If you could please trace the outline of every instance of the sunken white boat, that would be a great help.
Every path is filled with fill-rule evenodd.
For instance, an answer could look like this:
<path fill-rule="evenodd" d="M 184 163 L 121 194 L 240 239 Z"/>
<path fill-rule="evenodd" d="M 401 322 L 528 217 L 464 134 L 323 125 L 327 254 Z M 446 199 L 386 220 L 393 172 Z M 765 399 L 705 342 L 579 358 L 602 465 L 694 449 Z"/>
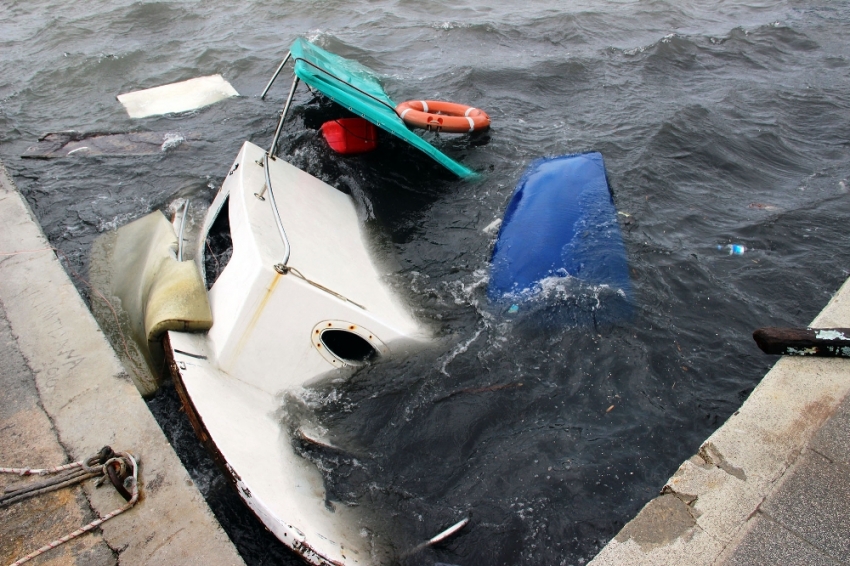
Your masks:
<path fill-rule="evenodd" d="M 213 323 L 206 333 L 169 331 L 164 345 L 176 386 L 197 433 L 234 480 L 242 499 L 277 537 L 315 564 L 369 564 L 382 561 L 380 546 L 352 508 L 328 503 L 319 469 L 300 455 L 292 443 L 298 435 L 313 439 L 313 432 L 287 428 L 281 410 L 284 397 L 347 366 L 356 365 L 375 355 L 386 355 L 412 341 L 426 340 L 426 334 L 398 302 L 376 269 L 363 238 L 356 210 L 350 197 L 280 159 L 270 159 L 264 150 L 246 141 L 210 210 L 202 232 L 208 233 L 220 215 L 227 215 L 232 241 L 232 257 L 208 290 Z M 196 257 L 204 257 L 204 249 L 199 249 Z"/>
<path fill-rule="evenodd" d="M 161 366 L 163 357 L 196 432 L 235 485 L 242 499 L 272 533 L 314 565 L 355 565 L 387 563 L 405 553 L 373 530 L 359 508 L 329 502 L 320 470 L 298 450 L 299 443 L 325 444 L 317 430 L 286 416 L 286 399 L 323 380 L 344 378 L 347 371 L 377 356 L 385 356 L 427 343 L 429 334 L 409 313 L 378 270 L 352 198 L 275 156 L 277 142 L 299 79 L 356 113 L 408 141 L 463 177 L 473 173 L 409 131 L 393 110 L 394 104 L 367 69 L 298 39 L 291 52 L 296 77 L 269 151 L 245 141 L 204 219 L 192 261 L 183 261 L 184 236 L 157 212 L 121 229 L 97 253 L 109 256 L 115 272 L 104 285 L 127 311 L 131 334 L 151 367 Z M 230 240 L 232 255 L 213 253 L 215 238 Z M 463 527 L 464 520 L 428 542 L 438 542 Z M 220 263 L 208 276 L 204 261 Z M 153 392 L 155 384 L 139 389 Z"/>

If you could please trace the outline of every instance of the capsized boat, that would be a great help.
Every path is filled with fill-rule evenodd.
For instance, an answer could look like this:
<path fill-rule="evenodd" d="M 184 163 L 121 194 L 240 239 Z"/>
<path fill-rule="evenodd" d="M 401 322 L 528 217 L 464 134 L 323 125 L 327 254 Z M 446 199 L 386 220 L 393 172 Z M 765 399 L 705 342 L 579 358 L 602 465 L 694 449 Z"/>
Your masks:
<path fill-rule="evenodd" d="M 568 277 L 608 290 L 606 305 L 597 304 L 593 309 L 593 323 L 628 318 L 631 314 L 632 293 L 627 256 L 602 156 L 598 151 L 540 159 L 531 164 L 519 181 L 506 209 L 492 254 L 488 296 L 492 302 L 510 304 L 510 312 L 517 312 L 518 303 L 532 299 L 540 292 L 546 280 Z"/>
<path fill-rule="evenodd" d="M 312 383 L 343 377 L 371 359 L 425 346 L 431 335 L 412 315 L 376 267 L 352 198 L 275 156 L 278 140 L 299 78 L 352 111 L 413 144 L 462 177 L 473 173 L 408 130 L 393 110 L 393 105 L 370 70 L 299 39 L 291 48 L 296 76 L 269 151 L 245 141 L 207 213 L 194 252 L 194 262 L 183 261 L 184 241 L 158 211 L 117 231 L 117 235 L 97 249 L 119 267 L 107 290 L 128 307 L 134 341 L 149 345 L 144 354 L 154 368 L 163 355 L 195 431 L 238 489 L 239 495 L 270 531 L 313 565 L 355 565 L 387 563 L 410 550 L 395 548 L 387 535 L 373 528 L 363 510 L 330 500 L 319 469 L 299 452 L 298 445 L 331 446 L 316 427 L 286 412 L 287 401 Z M 424 544 L 442 540 L 467 524 L 463 520 Z M 144 265 L 142 277 L 129 275 L 134 265 Z M 139 233 L 157 234 L 138 246 Z"/>

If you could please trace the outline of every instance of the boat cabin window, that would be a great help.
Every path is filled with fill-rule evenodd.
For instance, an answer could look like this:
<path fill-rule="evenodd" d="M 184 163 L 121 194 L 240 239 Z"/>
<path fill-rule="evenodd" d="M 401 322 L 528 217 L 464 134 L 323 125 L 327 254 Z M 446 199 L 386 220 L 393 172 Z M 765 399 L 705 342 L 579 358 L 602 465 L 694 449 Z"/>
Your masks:
<path fill-rule="evenodd" d="M 204 253 L 204 260 L 205 278 L 207 290 L 211 288 L 230 260 L 233 250 L 233 246 L 229 220 L 229 195 L 223 204 L 206 237 Z"/>
<path fill-rule="evenodd" d="M 344 330 L 329 329 L 322 332 L 321 336 L 321 340 L 326 349 L 333 355 L 341 360 L 355 364 L 364 363 L 377 355 L 377 351 L 368 341 L 354 333 Z"/>

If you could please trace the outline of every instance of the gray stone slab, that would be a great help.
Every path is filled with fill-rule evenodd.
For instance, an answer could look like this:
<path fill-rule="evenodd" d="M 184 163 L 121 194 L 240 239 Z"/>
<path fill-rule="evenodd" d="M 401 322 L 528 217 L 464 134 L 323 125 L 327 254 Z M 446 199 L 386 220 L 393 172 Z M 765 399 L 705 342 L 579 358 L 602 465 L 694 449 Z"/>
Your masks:
<path fill-rule="evenodd" d="M 33 375 L 17 345 L 6 318 L 5 310 L 0 302 L 0 440 L 0 467 L 40 467 L 56 465 L 67 462 L 68 458 L 57 437 L 50 421 L 40 404 Z M 76 486 L 11 505 L 0 510 L 0 563 L 8 564 L 39 548 L 72 532 L 95 518 L 80 486 Z M 117 554 L 104 542 L 100 533 L 95 532 L 72 543 L 53 549 L 38 559 L 35 564 L 74 564 L 98 566 L 112 566 L 118 563 Z M 27 484 L 37 480 L 10 474 L 0 474 L 0 494 L 8 487 Z"/>
<path fill-rule="evenodd" d="M 39 404 L 37 391 L 30 371 L 14 340 L 5 315 L 5 311 L 0 302 L 0 422 L 9 419 L 19 412 L 37 408 Z"/>
<path fill-rule="evenodd" d="M 827 556 L 807 542 L 765 516 L 757 515 L 752 519 L 753 524 L 748 532 L 729 558 L 724 562 L 723 566 L 839 566 L 841 563 Z"/>
<path fill-rule="evenodd" d="M 809 448 L 818 452 L 830 460 L 850 465 L 850 395 L 842 401 L 834 414 L 815 435 L 810 443 Z"/>
<path fill-rule="evenodd" d="M 829 461 L 814 451 L 805 451 L 790 475 L 762 506 L 762 511 L 777 523 L 829 556 L 843 563 L 850 557 L 850 481 L 850 467 Z"/>
<path fill-rule="evenodd" d="M 100 536 L 119 556 L 120 564 L 163 565 L 239 566 L 244 564 L 188 475 L 56 257 L 30 210 L 0 163 L 0 297 L 15 342 L 34 377 L 40 403 L 46 422 L 40 426 L 35 412 L 15 425 L 52 428 L 64 449 L 57 457 L 76 460 L 88 457 L 107 444 L 118 450 L 129 450 L 141 457 L 140 472 L 141 499 L 136 506 L 99 527 Z M 90 507 L 103 516 L 124 504 L 122 498 L 113 490 L 83 488 Z"/>

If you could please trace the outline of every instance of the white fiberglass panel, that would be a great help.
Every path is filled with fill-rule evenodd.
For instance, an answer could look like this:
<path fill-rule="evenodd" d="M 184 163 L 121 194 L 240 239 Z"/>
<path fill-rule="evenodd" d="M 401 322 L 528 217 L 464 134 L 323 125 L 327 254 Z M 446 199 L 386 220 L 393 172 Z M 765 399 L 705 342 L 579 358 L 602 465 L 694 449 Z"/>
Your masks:
<path fill-rule="evenodd" d="M 131 118 L 141 118 L 149 116 L 189 111 L 198 109 L 215 103 L 230 97 L 238 96 L 238 92 L 220 75 L 214 75 L 190 79 L 185 81 L 118 95 L 118 99 L 124 106 Z"/>

